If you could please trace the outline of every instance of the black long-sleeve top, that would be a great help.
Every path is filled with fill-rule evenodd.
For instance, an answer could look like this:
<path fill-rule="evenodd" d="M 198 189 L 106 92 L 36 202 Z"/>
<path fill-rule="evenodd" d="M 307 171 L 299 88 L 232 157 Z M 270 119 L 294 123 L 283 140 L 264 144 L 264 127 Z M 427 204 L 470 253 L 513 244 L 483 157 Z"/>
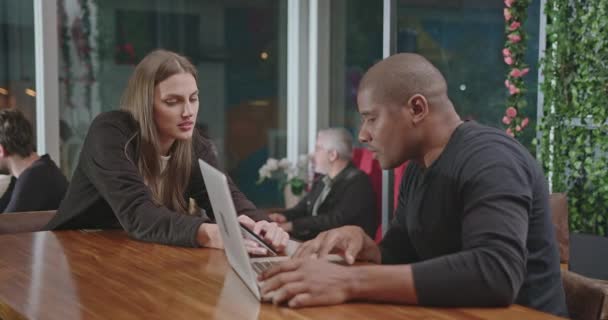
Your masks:
<path fill-rule="evenodd" d="M 10 183 L 5 192 L 0 199 L 0 213 L 5 212 L 41 211 L 46 210 L 56 210 L 64 196 L 68 186 L 68 181 L 49 155 L 45 154 L 35 161 L 26 169 L 21 174 L 18 178 L 12 177 Z"/>
<path fill-rule="evenodd" d="M 466 122 L 457 128 L 439 158 L 426 170 L 413 162 L 408 166 L 401 183 L 398 207 L 392 224 L 381 244 L 382 262 L 388 264 L 412 264 L 414 283 L 420 304 L 442 306 L 504 306 L 513 302 L 558 315 L 567 315 L 560 273 L 558 251 L 549 209 L 547 184 L 539 164 L 522 145 L 502 132 L 473 122 Z"/>
<path fill-rule="evenodd" d="M 356 225 L 361 227 L 370 237 L 374 238 L 379 219 L 376 214 L 376 199 L 369 176 L 350 163 L 334 177 L 330 191 L 318 208 L 316 216 L 311 216 L 315 202 L 320 195 L 325 185 L 322 179 L 317 179 L 309 193 L 299 201 L 297 205 L 285 211 L 285 216 L 293 225 L 292 235 L 301 240 L 307 240 L 313 238 L 323 231 L 346 225 Z"/>
<path fill-rule="evenodd" d="M 131 115 L 124 111 L 112 111 L 98 115 L 92 123 L 84 143 L 79 160 L 66 195 L 59 208 L 57 214 L 47 225 L 46 229 L 111 228 L 122 227 L 132 237 L 139 240 L 175 245 L 197 247 L 197 232 L 201 224 L 213 218 L 213 214 L 202 176 L 196 159 L 200 158 L 217 167 L 217 161 L 209 142 L 195 133 L 192 140 L 193 146 L 193 155 L 190 181 L 183 198 L 187 200 L 191 198 L 207 213 L 207 217 L 182 214 L 170 210 L 164 206 L 159 206 L 154 203 L 151 191 L 145 184 L 136 166 L 138 155 L 138 125 Z M 264 219 L 266 214 L 258 210 L 237 188 L 229 178 L 230 191 L 238 214 L 246 214 L 256 220 Z"/>

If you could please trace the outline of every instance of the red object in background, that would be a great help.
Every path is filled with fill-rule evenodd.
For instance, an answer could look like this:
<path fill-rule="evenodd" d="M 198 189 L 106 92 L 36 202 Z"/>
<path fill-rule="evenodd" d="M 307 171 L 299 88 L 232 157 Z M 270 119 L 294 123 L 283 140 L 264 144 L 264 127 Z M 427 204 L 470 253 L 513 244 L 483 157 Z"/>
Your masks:
<path fill-rule="evenodd" d="M 394 169 L 394 204 L 393 208 L 396 209 L 398 204 L 399 195 L 399 191 L 401 183 L 401 181 L 408 163 L 409 162 L 406 162 Z"/>
<path fill-rule="evenodd" d="M 372 185 L 376 198 L 376 215 L 378 223 L 378 227 L 376 232 L 375 241 L 379 242 L 382 236 L 381 227 L 381 218 L 382 211 L 381 207 L 382 187 L 382 171 L 378 161 L 374 159 L 372 153 L 368 150 L 364 148 L 353 148 L 353 164 L 363 171 L 370 177 Z"/>
<path fill-rule="evenodd" d="M 382 220 L 382 170 L 377 160 L 373 159 L 372 153 L 368 150 L 364 148 L 353 148 L 353 164 L 366 173 L 370 177 L 376 198 L 376 215 L 378 223 L 378 227 L 376 232 L 375 239 L 377 243 L 381 241 L 382 237 L 382 228 L 381 224 Z M 402 177 L 407 166 L 407 162 L 394 169 L 394 187 L 393 191 L 394 197 L 394 204 L 393 208 L 396 208 L 398 203 L 399 189 Z"/>

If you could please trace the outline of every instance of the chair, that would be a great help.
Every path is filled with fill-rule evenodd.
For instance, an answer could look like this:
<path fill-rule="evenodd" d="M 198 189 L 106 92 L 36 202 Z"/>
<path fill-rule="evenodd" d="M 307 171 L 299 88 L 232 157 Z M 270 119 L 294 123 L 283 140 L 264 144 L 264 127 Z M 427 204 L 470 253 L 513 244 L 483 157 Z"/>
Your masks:
<path fill-rule="evenodd" d="M 56 214 L 56 210 L 49 211 L 36 211 L 26 212 L 8 213 L 0 214 L 0 234 L 20 233 L 27 232 L 33 232 L 42 231 L 43 229 L 54 216 Z"/>
<path fill-rule="evenodd" d="M 560 264 L 562 264 L 562 269 L 567 267 L 569 260 L 569 237 L 568 214 L 568 208 L 567 197 L 565 193 L 552 193 L 549 198 L 551 213 L 552 211 L 552 220 L 555 228 L 559 251 L 560 259 Z"/>
<path fill-rule="evenodd" d="M 568 223 L 568 211 L 567 196 L 562 193 L 556 193 L 550 195 L 550 205 L 553 221 L 556 231 L 556 239 L 559 245 L 560 259 L 562 266 L 562 280 L 565 292 L 568 311 L 572 319 L 587 320 L 608 320 L 608 282 L 583 276 L 565 268 L 568 264 L 572 265 L 571 257 L 576 257 L 575 249 L 577 251 L 589 248 L 583 248 L 576 245 L 571 253 L 571 238 L 569 234 Z"/>

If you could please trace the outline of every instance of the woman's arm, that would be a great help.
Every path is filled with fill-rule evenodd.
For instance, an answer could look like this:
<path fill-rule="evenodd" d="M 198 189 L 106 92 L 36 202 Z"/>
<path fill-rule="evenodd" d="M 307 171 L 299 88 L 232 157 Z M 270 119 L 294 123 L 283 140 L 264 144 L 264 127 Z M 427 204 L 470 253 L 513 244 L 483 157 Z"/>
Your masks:
<path fill-rule="evenodd" d="M 92 124 L 82 149 L 80 163 L 84 173 L 111 208 L 122 226 L 128 233 L 132 237 L 139 240 L 175 245 L 195 247 L 200 246 L 197 240 L 199 227 L 205 220 L 200 217 L 190 216 L 174 212 L 163 206 L 159 206 L 154 203 L 151 191 L 145 184 L 134 162 L 134 147 L 131 140 L 135 131 L 134 124 L 129 123 L 128 114 L 121 115 L 125 118 L 118 118 L 114 112 L 98 116 Z"/>

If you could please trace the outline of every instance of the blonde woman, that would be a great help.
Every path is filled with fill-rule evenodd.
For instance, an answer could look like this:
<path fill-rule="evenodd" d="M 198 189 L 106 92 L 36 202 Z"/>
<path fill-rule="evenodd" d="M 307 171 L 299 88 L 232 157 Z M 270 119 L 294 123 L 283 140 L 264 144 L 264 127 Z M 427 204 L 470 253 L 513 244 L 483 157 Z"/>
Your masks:
<path fill-rule="evenodd" d="M 200 158 L 216 166 L 217 160 L 209 142 L 194 130 L 199 104 L 196 69 L 187 59 L 173 52 L 158 50 L 147 55 L 136 67 L 129 81 L 121 102 L 121 110 L 100 114 L 91 124 L 81 152 L 79 161 L 67 193 L 55 217 L 48 225 L 48 229 L 108 228 L 121 227 L 134 239 L 165 244 L 194 247 L 201 246 L 219 248 L 223 247 L 217 226 L 209 219 L 213 214 L 203 180 L 196 159 Z M 256 210 L 255 206 L 229 181 L 230 188 L 240 222 L 253 229 L 278 250 L 284 250 L 289 236 L 275 224 L 267 222 L 265 213 Z M 250 253 L 265 254 L 265 249 L 250 241 L 246 243 Z"/>

